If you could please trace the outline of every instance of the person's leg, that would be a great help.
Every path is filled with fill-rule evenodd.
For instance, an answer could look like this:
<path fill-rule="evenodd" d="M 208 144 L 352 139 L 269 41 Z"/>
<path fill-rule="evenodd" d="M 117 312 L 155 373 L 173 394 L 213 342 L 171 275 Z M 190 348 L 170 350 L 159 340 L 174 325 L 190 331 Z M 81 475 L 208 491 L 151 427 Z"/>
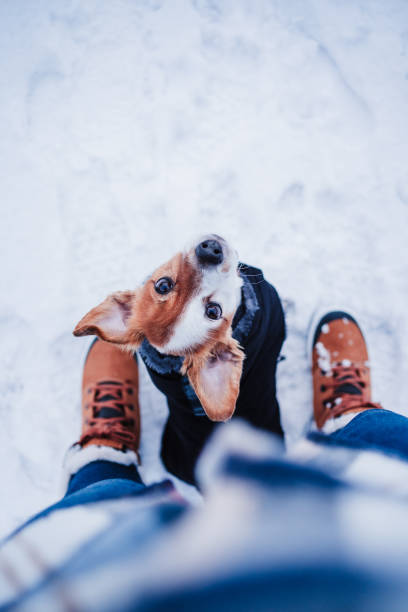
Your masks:
<path fill-rule="evenodd" d="M 126 480 L 143 486 L 137 467 L 139 459 L 138 452 L 140 437 L 140 413 L 138 397 L 138 365 L 134 358 L 111 344 L 96 339 L 91 346 L 84 365 L 82 387 L 82 430 L 79 441 L 73 445 L 68 452 L 65 464 L 69 479 L 66 497 L 98 482 L 115 479 Z"/>
<path fill-rule="evenodd" d="M 16 530 L 9 538 L 29 524 L 56 510 L 73 506 L 82 505 L 98 501 L 142 494 L 151 487 L 145 486 L 138 472 L 140 431 L 140 414 L 138 398 L 138 365 L 134 358 L 111 344 L 98 340 L 91 345 L 84 365 L 82 391 L 82 430 L 79 440 L 68 451 L 64 465 L 67 483 L 66 493 L 62 499 L 34 516 Z"/>
<path fill-rule="evenodd" d="M 394 454 L 408 460 L 408 418 L 402 415 L 383 409 L 367 410 L 356 415 L 347 425 L 331 434 L 330 438 L 338 444 L 343 444 L 360 448 L 366 448 L 375 449 Z"/>
<path fill-rule="evenodd" d="M 124 465 L 105 460 L 97 460 L 87 464 L 72 475 L 69 481 L 65 497 L 97 482 L 114 479 L 128 480 L 143 485 L 143 482 L 135 465 Z"/>

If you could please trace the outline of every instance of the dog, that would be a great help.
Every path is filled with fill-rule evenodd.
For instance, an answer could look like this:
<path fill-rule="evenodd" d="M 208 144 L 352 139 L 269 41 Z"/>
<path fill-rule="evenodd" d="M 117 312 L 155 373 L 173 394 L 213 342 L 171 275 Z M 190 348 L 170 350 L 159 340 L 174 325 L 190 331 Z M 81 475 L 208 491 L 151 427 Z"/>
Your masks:
<path fill-rule="evenodd" d="M 81 319 L 73 332 L 75 336 L 94 335 L 141 356 L 154 383 L 167 397 L 169 413 L 162 440 L 162 458 L 168 470 L 186 482 L 195 484 L 194 466 L 200 452 L 217 423 L 226 421 L 234 415 L 244 418 L 255 426 L 283 436 L 276 393 L 275 375 L 277 362 L 285 335 L 285 324 L 282 306 L 277 292 L 264 278 L 261 270 L 239 263 L 237 253 L 226 240 L 214 233 L 198 239 L 161 266 L 136 290 L 114 292 Z"/>

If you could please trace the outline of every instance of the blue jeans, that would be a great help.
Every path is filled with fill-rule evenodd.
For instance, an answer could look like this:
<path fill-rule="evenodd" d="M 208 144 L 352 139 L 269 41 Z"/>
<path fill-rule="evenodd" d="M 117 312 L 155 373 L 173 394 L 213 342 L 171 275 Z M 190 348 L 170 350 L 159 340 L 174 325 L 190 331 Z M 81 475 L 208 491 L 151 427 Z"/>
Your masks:
<path fill-rule="evenodd" d="M 408 460 L 408 418 L 398 414 L 382 409 L 372 409 L 358 414 L 343 428 L 330 435 L 318 434 L 311 434 L 311 438 L 325 444 L 355 448 L 377 450 Z M 109 499 L 127 495 L 133 495 L 141 492 L 146 488 L 135 466 L 125 466 L 105 461 L 95 461 L 83 467 L 71 478 L 66 495 L 60 502 L 52 507 L 52 509 L 93 502 L 102 499 Z"/>
<path fill-rule="evenodd" d="M 106 480 L 105 485 L 112 480 L 126 480 L 128 485 L 132 483 L 132 490 L 139 490 L 145 487 L 139 474 L 137 468 L 133 465 L 123 465 L 105 460 L 99 460 L 87 464 L 71 477 L 65 497 L 65 499 L 85 488 L 95 483 Z"/>
<path fill-rule="evenodd" d="M 138 494 L 145 490 L 146 486 L 142 481 L 137 469 L 134 465 L 127 466 L 105 460 L 98 460 L 90 463 L 81 468 L 78 472 L 71 477 L 66 494 L 62 500 L 55 505 L 59 508 L 94 502 L 103 499 L 112 499 L 120 497 Z"/>
<path fill-rule="evenodd" d="M 329 445 L 344 446 L 351 448 L 376 450 L 408 461 L 408 418 L 399 414 L 382 409 L 372 409 L 357 414 L 346 426 L 330 435 L 327 436 L 319 433 L 308 436 L 315 440 Z"/>

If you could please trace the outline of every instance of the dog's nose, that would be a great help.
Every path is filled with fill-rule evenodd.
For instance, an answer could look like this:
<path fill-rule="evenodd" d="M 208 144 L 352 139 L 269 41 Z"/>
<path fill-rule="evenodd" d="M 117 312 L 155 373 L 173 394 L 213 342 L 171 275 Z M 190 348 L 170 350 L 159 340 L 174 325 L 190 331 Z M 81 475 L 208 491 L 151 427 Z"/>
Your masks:
<path fill-rule="evenodd" d="M 198 259 L 200 263 L 205 264 L 210 264 L 215 265 L 220 264 L 223 260 L 223 253 L 222 248 L 220 244 L 217 240 L 205 240 L 196 247 L 195 252 Z"/>

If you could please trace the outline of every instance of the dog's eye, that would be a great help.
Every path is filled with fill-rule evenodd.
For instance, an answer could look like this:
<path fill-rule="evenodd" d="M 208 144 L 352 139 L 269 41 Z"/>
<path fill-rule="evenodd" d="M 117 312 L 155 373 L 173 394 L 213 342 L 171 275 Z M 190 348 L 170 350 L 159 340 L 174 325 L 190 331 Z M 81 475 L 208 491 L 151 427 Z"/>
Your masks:
<path fill-rule="evenodd" d="M 222 310 L 221 306 L 217 303 L 213 302 L 210 302 L 206 304 L 205 312 L 207 317 L 213 320 L 217 320 L 221 318 L 222 314 Z"/>
<path fill-rule="evenodd" d="M 157 280 L 154 286 L 156 291 L 156 292 L 162 295 L 169 293 L 173 288 L 174 286 L 174 282 L 168 277 L 164 277 Z"/>

